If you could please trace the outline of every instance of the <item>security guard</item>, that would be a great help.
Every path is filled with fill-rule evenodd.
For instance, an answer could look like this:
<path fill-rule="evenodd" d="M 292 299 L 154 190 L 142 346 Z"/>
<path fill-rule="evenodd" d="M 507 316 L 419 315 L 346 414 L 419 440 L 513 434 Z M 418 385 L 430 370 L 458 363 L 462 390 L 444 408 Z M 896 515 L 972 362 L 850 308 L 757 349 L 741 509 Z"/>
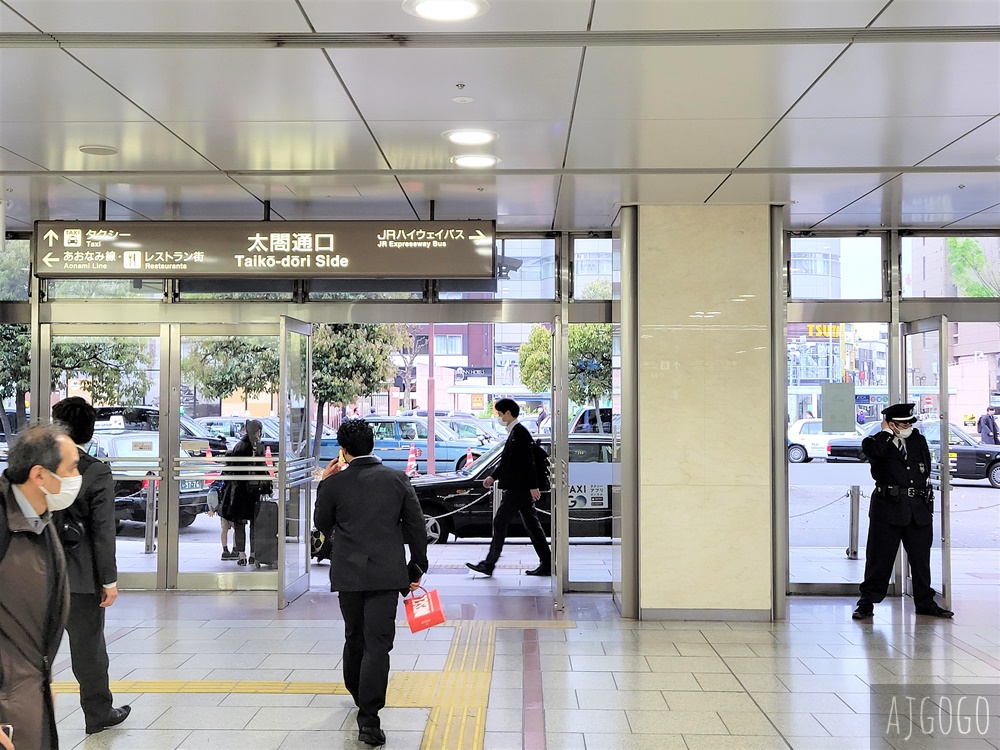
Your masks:
<path fill-rule="evenodd" d="M 931 588 L 930 553 L 933 536 L 933 495 L 927 481 L 930 474 L 931 459 L 927 441 L 912 425 L 918 419 L 913 414 L 914 404 L 895 404 L 883 410 L 882 430 L 862 442 L 862 449 L 871 464 L 871 473 L 875 483 L 870 505 L 865 575 L 860 587 L 861 597 L 852 616 L 856 621 L 873 617 L 873 606 L 884 599 L 899 546 L 901 541 L 908 556 L 913 587 L 913 597 L 917 614 L 945 618 L 952 618 L 954 613 L 941 607 L 934 600 L 935 591 Z"/>

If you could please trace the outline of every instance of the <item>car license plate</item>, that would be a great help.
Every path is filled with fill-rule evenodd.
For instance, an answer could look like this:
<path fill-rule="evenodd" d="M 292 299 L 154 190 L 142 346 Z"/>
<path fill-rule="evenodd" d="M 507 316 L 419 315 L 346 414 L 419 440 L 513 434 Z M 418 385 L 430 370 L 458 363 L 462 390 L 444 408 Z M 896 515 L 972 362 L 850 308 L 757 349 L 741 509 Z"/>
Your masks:
<path fill-rule="evenodd" d="M 201 482 L 197 480 L 180 480 L 180 492 L 186 492 L 197 491 L 201 489 Z"/>

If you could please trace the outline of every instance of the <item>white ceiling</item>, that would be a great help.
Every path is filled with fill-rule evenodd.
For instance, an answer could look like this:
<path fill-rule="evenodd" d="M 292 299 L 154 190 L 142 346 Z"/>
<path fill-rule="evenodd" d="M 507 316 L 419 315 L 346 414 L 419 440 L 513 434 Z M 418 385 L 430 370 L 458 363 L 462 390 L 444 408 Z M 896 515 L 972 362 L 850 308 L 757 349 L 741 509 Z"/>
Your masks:
<path fill-rule="evenodd" d="M 432 201 L 437 218 L 496 218 L 500 231 L 599 230 L 613 226 L 620 205 L 642 203 L 778 203 L 792 228 L 1000 228 L 1000 1 L 985 0 L 491 0 L 490 12 L 465 23 L 442 25 L 412 17 L 392 0 L 0 0 L 0 168 L 10 229 L 28 228 L 36 219 L 93 218 L 106 197 L 108 219 L 262 219 L 266 199 L 277 219 L 429 218 Z M 502 161 L 490 170 L 461 170 L 449 160 L 463 151 L 441 138 L 443 130 L 480 126 L 500 134 L 491 149 Z M 746 32 L 740 43 L 685 42 L 640 33 L 676 31 Z M 911 30 L 898 41 L 817 37 L 825 29 Z M 115 146 L 115 156 L 90 156 L 77 150 L 88 143 Z M 958 25 L 994 33 L 943 38 L 941 31 Z M 303 35 L 282 48 L 267 44 L 268 35 Z M 429 32 L 441 35 L 409 44 L 385 40 Z M 339 35 L 325 49 L 305 34 Z M 470 32 L 503 33 L 503 38 L 472 39 Z M 85 45 L 71 35 L 81 32 L 100 35 Z M 160 34 L 154 39 L 123 39 L 131 33 Z"/>

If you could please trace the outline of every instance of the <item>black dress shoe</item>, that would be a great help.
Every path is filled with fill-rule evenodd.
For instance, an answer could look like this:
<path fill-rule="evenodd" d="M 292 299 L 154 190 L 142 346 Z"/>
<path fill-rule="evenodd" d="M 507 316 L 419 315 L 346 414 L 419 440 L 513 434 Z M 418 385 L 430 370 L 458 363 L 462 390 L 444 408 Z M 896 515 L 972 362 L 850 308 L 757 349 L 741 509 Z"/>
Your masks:
<path fill-rule="evenodd" d="M 873 607 L 869 605 L 859 604 L 852 614 L 852 619 L 857 620 L 869 619 L 873 617 Z"/>
<path fill-rule="evenodd" d="M 954 618 L 954 612 L 936 605 L 929 608 L 916 608 L 916 614 L 926 616 L 942 618 Z"/>
<path fill-rule="evenodd" d="M 363 727 L 359 729 L 358 740 L 370 746 L 380 746 L 385 744 L 386 738 L 384 731 L 377 727 Z"/>
<path fill-rule="evenodd" d="M 481 573 L 486 576 L 491 577 L 494 569 L 494 568 L 485 561 L 481 561 L 477 563 L 466 563 L 466 566 L 473 571 Z"/>
<path fill-rule="evenodd" d="M 130 705 L 125 705 L 119 708 L 112 708 L 108 716 L 101 724 L 93 726 L 87 726 L 85 730 L 87 734 L 94 734 L 103 731 L 104 729 L 116 726 L 124 722 L 129 715 L 131 711 Z"/>
<path fill-rule="evenodd" d="M 547 577 L 552 575 L 552 571 L 550 566 L 541 565 L 534 569 L 529 570 L 525 571 L 525 575 L 534 576 Z"/>

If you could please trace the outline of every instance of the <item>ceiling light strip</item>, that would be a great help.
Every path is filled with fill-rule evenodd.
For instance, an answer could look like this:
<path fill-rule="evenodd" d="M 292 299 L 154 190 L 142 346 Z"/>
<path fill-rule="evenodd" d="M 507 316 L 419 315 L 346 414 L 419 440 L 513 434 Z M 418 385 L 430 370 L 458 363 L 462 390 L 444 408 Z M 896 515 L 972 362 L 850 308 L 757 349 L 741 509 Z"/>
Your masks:
<path fill-rule="evenodd" d="M 1000 26 L 986 26 L 774 29 L 742 30 L 677 30 L 498 32 L 339 32 L 335 33 L 199 32 L 10 32 L 0 34 L 0 48 L 27 47 L 99 48 L 105 47 L 151 48 L 379 48 L 412 47 L 435 48 L 624 46 L 689 46 L 838 44 L 857 43 L 1000 42 Z"/>

